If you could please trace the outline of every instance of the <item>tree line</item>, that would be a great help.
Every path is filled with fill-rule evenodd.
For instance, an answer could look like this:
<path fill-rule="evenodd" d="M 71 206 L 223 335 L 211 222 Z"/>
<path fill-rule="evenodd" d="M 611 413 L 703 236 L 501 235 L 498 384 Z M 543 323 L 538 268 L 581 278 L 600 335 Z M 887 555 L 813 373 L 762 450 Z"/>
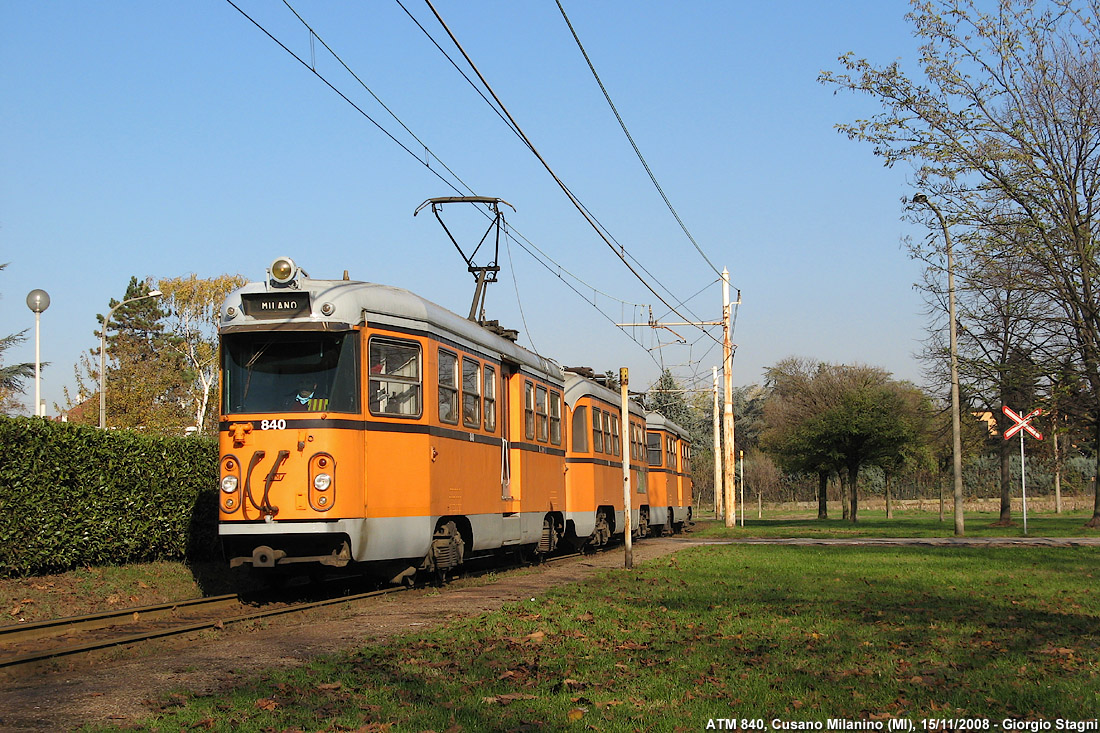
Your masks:
<path fill-rule="evenodd" d="M 766 369 L 764 383 L 734 389 L 735 455 L 744 456 L 738 467 L 738 487 L 744 481 L 747 502 L 814 501 L 819 518 L 828 519 L 831 511 L 850 521 L 858 521 L 861 502 L 869 497 L 884 499 L 888 518 L 901 498 L 943 507 L 944 488 L 950 494 L 952 455 L 950 405 L 944 395 L 931 393 L 880 368 L 859 364 L 833 364 L 809 358 L 789 357 Z M 962 416 L 965 499 L 990 499 L 1001 504 L 1000 522 L 1012 524 L 1012 497 L 1019 498 L 1020 474 L 1018 442 L 1004 440 L 992 413 L 971 407 Z M 1056 456 L 1053 440 L 1031 441 L 1027 453 L 1028 494 L 1032 496 L 1059 494 L 1086 496 L 1097 445 L 1089 440 L 1086 415 L 1062 413 L 1057 424 L 1044 417 L 1037 424 L 1047 436 L 1061 435 Z M 645 396 L 647 408 L 661 412 L 690 432 L 693 444 L 692 472 L 697 506 L 710 507 L 714 502 L 713 394 L 685 391 L 667 370 Z M 1006 442 L 1010 448 L 1009 471 L 999 471 Z M 1036 396 L 1036 405 L 1051 406 L 1051 394 Z"/>

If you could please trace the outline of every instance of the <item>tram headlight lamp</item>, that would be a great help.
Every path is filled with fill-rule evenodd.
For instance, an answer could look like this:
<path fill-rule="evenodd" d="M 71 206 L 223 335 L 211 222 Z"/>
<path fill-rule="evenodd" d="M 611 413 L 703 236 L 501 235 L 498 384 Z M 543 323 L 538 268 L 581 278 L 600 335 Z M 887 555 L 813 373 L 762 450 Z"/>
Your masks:
<path fill-rule="evenodd" d="M 233 475 L 227 475 L 221 479 L 221 488 L 224 493 L 231 494 L 237 491 L 238 485 L 238 478 Z"/>
<path fill-rule="evenodd" d="M 298 268 L 290 257 L 279 257 L 270 265 L 270 273 L 273 281 L 280 284 L 286 284 L 291 282 L 298 276 Z"/>
<path fill-rule="evenodd" d="M 314 477 L 313 484 L 315 489 L 319 491 L 325 491 L 329 489 L 332 483 L 331 475 L 327 473 L 319 473 Z"/>

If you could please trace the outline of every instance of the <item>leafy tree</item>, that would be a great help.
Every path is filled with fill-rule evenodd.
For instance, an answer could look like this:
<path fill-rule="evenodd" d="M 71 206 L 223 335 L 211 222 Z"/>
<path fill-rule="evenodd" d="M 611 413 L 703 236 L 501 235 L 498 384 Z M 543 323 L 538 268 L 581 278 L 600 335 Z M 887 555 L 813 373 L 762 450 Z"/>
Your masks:
<path fill-rule="evenodd" d="M 684 389 L 671 373 L 669 369 L 665 368 L 655 383 L 646 391 L 646 406 L 649 410 L 658 412 L 668 419 L 686 429 L 690 428 L 693 420 Z"/>
<path fill-rule="evenodd" d="M 828 479 L 841 468 L 835 456 L 823 448 L 813 434 L 815 418 L 837 403 L 838 393 L 828 365 L 810 360 L 791 357 L 766 370 L 766 386 L 770 390 L 764 406 L 764 417 L 767 427 L 761 437 L 761 445 L 785 471 L 796 473 L 809 473 L 818 477 L 818 519 L 828 519 L 827 495 Z"/>
<path fill-rule="evenodd" d="M 18 363 L 5 366 L 3 356 L 8 349 L 26 340 L 26 330 L 16 334 L 0 337 L 0 413 L 7 414 L 21 407 L 15 396 L 24 390 L 24 380 L 33 378 L 35 367 L 34 363 Z M 7 268 L 7 263 L 0 264 L 0 270 Z"/>
<path fill-rule="evenodd" d="M 1003 0 L 984 13 L 975 0 L 913 0 L 908 19 L 922 43 L 919 75 L 909 77 L 896 62 L 881 67 L 848 53 L 840 58 L 844 72 L 821 72 L 822 83 L 866 94 L 882 105 L 883 113 L 839 127 L 852 138 L 868 142 L 888 164 L 904 161 L 915 164 L 919 184 L 938 186 L 960 219 L 998 234 L 1016 246 L 1016 254 L 1030 262 L 1034 288 L 1047 293 L 1057 307 L 1081 371 L 1091 388 L 1097 445 L 1100 449 L 1100 252 L 1093 231 L 1100 200 L 1100 32 L 1098 2 Z M 1098 480 L 1090 526 L 1100 526 L 1100 484 Z M 1094 473 L 1100 479 L 1100 453 L 1097 449 Z"/>
<path fill-rule="evenodd" d="M 246 277 L 226 275 L 204 280 L 191 274 L 185 277 L 160 279 L 158 289 L 164 293 L 164 308 L 167 312 L 169 329 L 174 337 L 170 342 L 182 358 L 191 379 L 184 386 L 185 395 L 184 400 L 193 418 L 193 425 L 208 432 L 216 431 L 216 413 L 211 415 L 209 409 L 211 399 L 217 392 L 217 382 L 219 374 L 217 330 L 221 305 L 230 291 L 245 284 Z"/>
<path fill-rule="evenodd" d="M 839 404 L 822 415 L 815 422 L 815 436 L 825 449 L 833 454 L 845 468 L 851 505 L 849 514 L 851 521 L 856 522 L 858 517 L 858 500 L 857 483 L 860 470 L 866 465 L 895 466 L 903 461 L 906 453 L 922 442 L 923 406 L 927 401 L 914 399 L 911 392 L 915 388 L 890 381 L 887 374 L 879 370 L 867 371 L 867 367 L 855 367 L 860 373 L 856 373 L 852 388 L 843 394 Z"/>
<path fill-rule="evenodd" d="M 179 433 L 189 424 L 186 386 L 193 378 L 180 353 L 179 339 L 165 332 L 166 312 L 157 297 L 144 298 L 151 290 L 148 282 L 131 277 L 123 298 L 109 301 L 110 309 L 133 298 L 142 298 L 116 308 L 106 326 L 106 415 L 108 427 L 139 428 L 152 432 Z M 98 347 L 85 354 L 77 368 L 78 393 L 75 402 L 86 408 L 72 413 L 77 420 L 98 425 L 99 352 Z M 102 313 L 96 316 L 102 328 L 105 318 Z M 71 407 L 75 400 L 66 393 Z M 98 340 L 102 331 L 94 333 Z"/>
<path fill-rule="evenodd" d="M 797 359 L 789 359 L 766 371 L 775 396 L 765 411 L 771 426 L 765 437 L 765 445 L 786 469 L 816 473 L 819 478 L 819 517 L 828 516 L 823 495 L 829 475 L 842 469 L 846 475 L 849 505 L 848 518 L 855 522 L 858 518 L 858 478 L 861 470 L 868 465 L 894 468 L 903 463 L 905 454 L 916 451 L 924 441 L 931 412 L 929 401 L 914 385 L 893 381 L 885 370 L 859 365 L 832 365 Z"/>

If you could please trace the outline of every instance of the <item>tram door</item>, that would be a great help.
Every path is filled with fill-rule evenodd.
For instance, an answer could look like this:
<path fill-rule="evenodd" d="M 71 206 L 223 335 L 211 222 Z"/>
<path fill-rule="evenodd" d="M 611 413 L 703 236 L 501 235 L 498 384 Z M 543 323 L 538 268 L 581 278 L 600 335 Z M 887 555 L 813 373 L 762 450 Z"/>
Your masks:
<path fill-rule="evenodd" d="M 522 521 L 517 493 L 518 486 L 513 477 L 512 421 L 513 387 L 520 385 L 516 393 L 521 396 L 522 384 L 519 378 L 519 366 L 502 360 L 501 367 L 502 384 L 501 389 L 501 417 L 499 421 L 502 435 L 501 452 L 502 539 L 502 544 L 518 544 L 522 538 Z"/>

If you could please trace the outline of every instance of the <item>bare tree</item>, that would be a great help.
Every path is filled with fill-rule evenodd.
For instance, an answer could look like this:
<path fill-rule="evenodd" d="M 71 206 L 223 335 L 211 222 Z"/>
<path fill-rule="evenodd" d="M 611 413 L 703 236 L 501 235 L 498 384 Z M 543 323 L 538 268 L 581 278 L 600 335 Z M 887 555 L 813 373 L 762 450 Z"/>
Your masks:
<path fill-rule="evenodd" d="M 844 72 L 822 72 L 819 80 L 832 87 L 868 94 L 885 110 L 872 118 L 838 126 L 849 137 L 868 142 L 890 164 L 906 160 L 916 165 L 918 184 L 952 188 L 958 210 L 1015 245 L 1037 279 L 1032 286 L 1048 293 L 1058 308 L 1081 372 L 1090 384 L 1100 449 L 1100 260 L 1092 226 L 1100 200 L 1100 61 L 1096 50 L 1100 41 L 1100 0 L 1031 2 L 1024 0 L 1001 0 L 992 12 L 981 11 L 974 0 L 913 0 L 907 18 L 922 41 L 919 75 L 910 78 L 896 62 L 881 67 L 848 53 L 840 58 Z M 1100 494 L 1097 490 L 1091 526 L 1100 526 Z M 1097 449 L 1096 475 L 1100 478 L 1100 453 Z"/>

